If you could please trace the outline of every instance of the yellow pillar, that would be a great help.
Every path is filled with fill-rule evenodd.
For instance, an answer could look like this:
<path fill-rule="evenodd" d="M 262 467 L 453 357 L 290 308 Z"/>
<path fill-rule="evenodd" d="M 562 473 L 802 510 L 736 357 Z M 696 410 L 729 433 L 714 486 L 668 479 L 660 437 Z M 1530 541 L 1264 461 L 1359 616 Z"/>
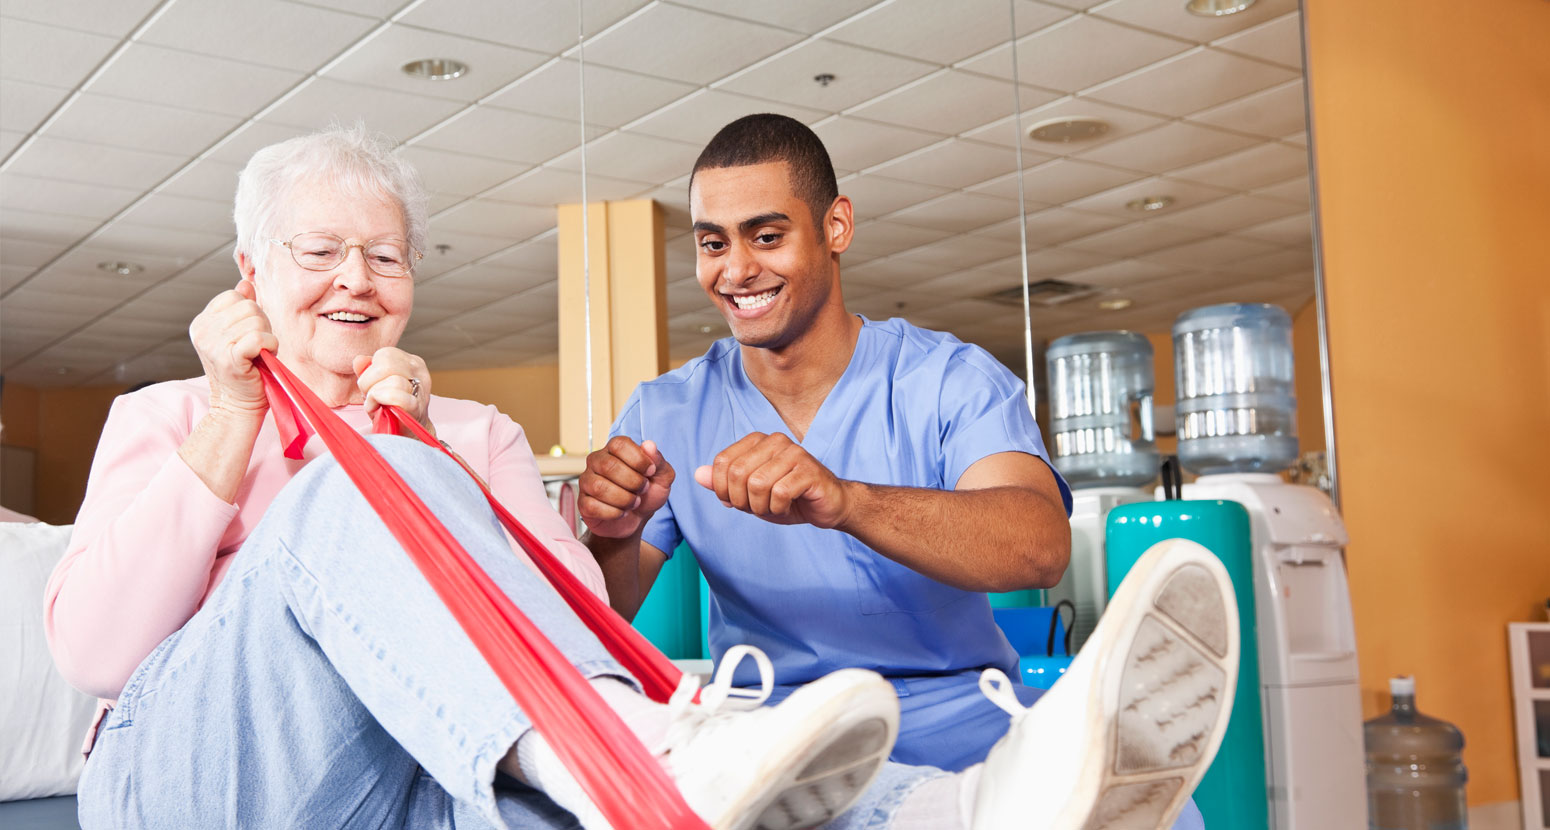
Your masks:
<path fill-rule="evenodd" d="M 587 259 L 584 272 L 582 205 L 576 204 L 558 206 L 560 441 L 568 456 L 581 457 L 604 443 L 613 421 L 637 383 L 656 377 L 667 370 L 666 283 L 663 210 L 652 200 L 593 203 L 587 209 Z M 587 293 L 584 286 L 590 280 L 592 436 L 589 442 L 587 416 Z"/>

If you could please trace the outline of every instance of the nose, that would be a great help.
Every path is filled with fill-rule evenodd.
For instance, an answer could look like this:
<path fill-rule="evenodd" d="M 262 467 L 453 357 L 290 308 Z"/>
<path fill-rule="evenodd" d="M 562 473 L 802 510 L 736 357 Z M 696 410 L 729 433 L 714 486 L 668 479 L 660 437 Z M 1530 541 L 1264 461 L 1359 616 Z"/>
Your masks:
<path fill-rule="evenodd" d="M 335 287 L 357 295 L 368 293 L 373 289 L 373 274 L 365 259 L 364 244 L 356 243 L 347 246 L 344 260 L 335 268 L 333 281 Z"/>
<path fill-rule="evenodd" d="M 750 247 L 739 242 L 732 242 L 724 260 L 722 278 L 724 282 L 734 286 L 750 282 L 760 274 L 762 270 L 759 262 Z"/>

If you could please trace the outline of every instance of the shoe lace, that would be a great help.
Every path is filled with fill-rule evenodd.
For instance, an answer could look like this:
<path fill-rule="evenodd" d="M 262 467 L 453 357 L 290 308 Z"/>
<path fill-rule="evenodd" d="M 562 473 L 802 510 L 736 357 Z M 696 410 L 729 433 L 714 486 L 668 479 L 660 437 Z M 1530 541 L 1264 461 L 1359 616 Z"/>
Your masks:
<path fill-rule="evenodd" d="M 979 689 L 994 704 L 1015 717 L 1026 711 L 1028 707 L 1022 705 L 1013 688 L 1012 682 L 1003 671 L 995 668 L 988 668 L 983 671 L 979 679 Z"/>
<path fill-rule="evenodd" d="M 725 653 L 711 683 L 701 689 L 695 675 L 686 673 L 668 702 L 670 723 L 663 745 L 656 750 L 656 754 L 670 753 L 690 740 L 717 728 L 729 720 L 726 716 L 759 708 L 770 696 L 773 686 L 773 667 L 767 655 L 758 648 L 747 645 L 736 645 Z M 747 657 L 752 657 L 760 674 L 760 684 L 757 689 L 733 687 L 732 682 L 737 666 Z"/>

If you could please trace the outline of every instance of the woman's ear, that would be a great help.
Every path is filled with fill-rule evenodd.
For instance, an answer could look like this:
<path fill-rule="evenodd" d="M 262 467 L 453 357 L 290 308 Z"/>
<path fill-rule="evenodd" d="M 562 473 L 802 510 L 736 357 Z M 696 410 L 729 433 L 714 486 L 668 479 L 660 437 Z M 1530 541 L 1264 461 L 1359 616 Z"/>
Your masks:
<path fill-rule="evenodd" d="M 247 282 L 252 286 L 255 300 L 261 306 L 263 305 L 258 288 L 258 281 L 256 275 L 256 264 L 250 255 L 239 250 L 234 253 L 234 259 L 239 269 L 241 280 Z"/>

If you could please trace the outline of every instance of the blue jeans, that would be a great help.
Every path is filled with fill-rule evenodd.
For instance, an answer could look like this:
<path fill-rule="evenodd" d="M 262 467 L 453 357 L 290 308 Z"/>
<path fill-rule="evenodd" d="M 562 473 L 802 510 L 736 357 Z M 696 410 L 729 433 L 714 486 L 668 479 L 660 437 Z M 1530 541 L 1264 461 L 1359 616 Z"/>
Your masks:
<path fill-rule="evenodd" d="M 277 497 L 204 607 L 141 662 L 102 727 L 79 785 L 80 822 L 84 828 L 180 827 L 327 828 L 577 828 L 573 818 L 540 793 L 496 773 L 496 764 L 531 725 L 451 615 L 338 465 L 322 457 L 298 474 Z M 587 677 L 615 676 L 639 688 L 539 575 L 514 556 L 492 512 L 468 475 L 440 453 L 406 438 L 374 437 L 372 441 L 491 577 Z M 885 827 L 903 796 L 937 771 L 891 765 L 859 805 L 830 826 L 841 828 Z"/>

